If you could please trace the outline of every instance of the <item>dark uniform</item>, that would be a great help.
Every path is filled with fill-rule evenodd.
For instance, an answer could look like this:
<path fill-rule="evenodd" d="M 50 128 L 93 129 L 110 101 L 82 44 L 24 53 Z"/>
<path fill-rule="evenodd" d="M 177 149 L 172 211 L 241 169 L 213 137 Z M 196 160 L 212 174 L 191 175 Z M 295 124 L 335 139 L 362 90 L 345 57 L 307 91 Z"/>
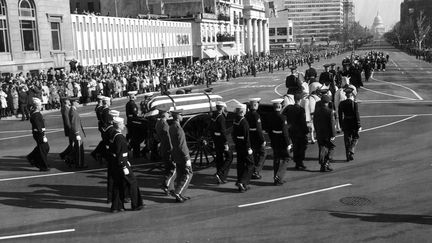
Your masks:
<path fill-rule="evenodd" d="M 132 119 L 138 117 L 138 106 L 135 102 L 134 100 L 129 100 L 129 101 L 126 105 L 126 113 L 127 121 L 126 126 L 128 130 L 126 131 L 128 132 L 126 137 L 129 139 L 133 139 L 130 137 L 133 136 L 135 132 L 133 128 L 133 126 L 131 126 Z"/>
<path fill-rule="evenodd" d="M 211 130 L 215 146 L 215 151 L 216 155 L 215 160 L 216 168 L 217 170 L 216 175 L 221 181 L 223 183 L 225 182 L 228 175 L 233 158 L 231 150 L 225 151 L 225 146 L 229 146 L 228 145 L 226 134 L 226 124 L 225 115 L 219 111 L 215 111 L 212 116 L 212 121 Z"/>
<path fill-rule="evenodd" d="M 102 120 L 102 114 L 105 109 L 108 109 L 108 113 L 109 112 L 109 108 L 98 104 L 95 108 L 96 118 L 97 116 L 98 122 L 98 129 L 101 134 L 102 142 L 101 140 L 95 149 L 95 150 L 91 152 L 91 156 L 96 160 L 99 160 L 101 163 L 101 156 L 105 158 L 106 159 L 108 153 L 107 150 L 106 146 L 108 146 L 109 145 L 105 142 L 108 140 L 104 140 L 104 130 L 107 126 Z"/>
<path fill-rule="evenodd" d="M 27 157 L 30 163 L 40 169 L 40 171 L 49 171 L 48 165 L 48 161 L 47 156 L 50 149 L 47 139 L 45 135 L 45 127 L 44 120 L 42 115 L 39 111 L 31 112 L 30 120 L 32 127 L 32 131 L 33 137 L 37 144 L 37 145 L 33 150 Z"/>
<path fill-rule="evenodd" d="M 305 81 L 309 83 L 308 84 L 312 83 L 310 82 L 311 78 L 315 78 L 316 79 L 318 74 L 317 73 L 316 69 L 312 67 L 311 67 L 305 71 Z"/>
<path fill-rule="evenodd" d="M 112 158 L 109 162 L 112 170 L 113 185 L 112 192 L 112 200 L 111 211 L 116 212 L 124 209 L 124 202 L 126 192 L 130 193 L 131 202 L 131 206 L 132 210 L 139 210 L 143 208 L 143 203 L 136 178 L 133 172 L 130 164 L 128 160 L 128 144 L 126 139 L 120 132 L 116 132 L 110 139 L 109 151 L 111 152 Z M 126 170 L 129 173 L 125 173 Z"/>
<path fill-rule="evenodd" d="M 171 140 L 169 134 L 169 125 L 165 119 L 158 119 L 155 126 L 156 134 L 160 145 L 159 148 L 159 153 L 161 157 L 164 164 L 165 171 L 164 174 L 164 180 L 162 184 L 163 190 L 167 192 L 171 185 L 175 176 L 175 164 L 171 158 L 171 153 L 172 147 Z"/>
<path fill-rule="evenodd" d="M 286 82 L 287 94 L 289 94 L 293 95 L 297 93 L 301 93 L 302 91 L 302 84 L 298 77 L 293 74 L 290 75 L 286 77 Z"/>
<path fill-rule="evenodd" d="M 252 158 L 252 156 L 247 153 L 251 148 L 251 144 L 249 134 L 249 125 L 247 121 L 244 117 L 238 116 L 233 124 L 232 137 L 235 144 L 235 148 L 237 153 L 237 182 L 239 186 L 239 190 L 242 191 L 246 190 L 251 178 L 254 168 L 254 164 Z"/>
<path fill-rule="evenodd" d="M 69 115 L 70 107 L 65 105 L 61 107 L 61 113 L 63 122 L 64 130 L 65 137 L 68 137 L 68 142 L 69 142 L 68 146 L 64 151 L 60 153 L 60 158 L 63 159 L 68 155 L 71 153 L 72 149 L 73 141 L 72 136 L 69 136 L 71 127 Z"/>
<path fill-rule="evenodd" d="M 139 127 L 141 123 L 138 118 L 138 110 L 139 112 L 138 106 L 135 102 L 134 100 L 130 100 L 126 105 L 126 111 L 127 121 L 126 125 L 127 129 L 127 133 L 126 137 L 130 142 L 130 146 L 132 149 L 133 153 L 133 157 L 136 158 L 140 157 L 140 145 L 143 140 L 143 135 L 142 137 L 139 131 Z"/>
<path fill-rule="evenodd" d="M 84 162 L 84 148 L 82 139 L 81 135 L 81 131 L 83 131 L 82 122 L 76 107 L 72 106 L 69 111 L 69 115 L 71 126 L 70 132 L 69 137 L 70 135 L 73 145 L 73 151 L 72 149 L 73 157 L 72 155 L 73 161 L 70 162 L 74 164 L 77 168 L 81 168 L 86 167 L 86 166 Z"/>
<path fill-rule="evenodd" d="M 325 105 L 322 99 L 321 101 L 317 102 L 316 105 L 314 114 L 313 123 L 315 128 L 319 149 L 319 162 L 321 166 L 321 171 L 331 171 L 329 164 L 333 159 L 333 152 L 335 148 L 335 145 L 331 139 L 335 137 L 336 135 L 334 112 L 332 109 Z M 322 98 L 329 102 L 331 99 L 327 96 L 322 96 L 326 98 Z"/>
<path fill-rule="evenodd" d="M 305 109 L 297 104 L 289 105 L 284 111 L 284 115 L 286 116 L 289 129 L 288 129 L 290 137 L 293 147 L 293 159 L 296 165 L 295 168 L 298 169 L 304 169 L 306 168 L 303 163 L 308 142 L 307 135 L 309 131 L 306 121 Z"/>
<path fill-rule="evenodd" d="M 358 108 L 358 104 L 354 101 L 350 99 L 346 99 L 340 103 L 338 111 L 339 115 L 339 121 L 342 129 L 344 133 L 344 139 L 346 154 L 347 161 L 353 160 L 353 156 L 355 152 L 355 147 L 359 139 L 360 119 Z"/>
<path fill-rule="evenodd" d="M 245 116 L 248 122 L 249 126 L 249 130 L 251 145 L 253 151 L 254 167 L 254 173 L 253 178 L 260 179 L 260 173 L 264 165 L 266 155 L 264 141 L 265 143 L 265 138 L 263 133 L 261 120 L 260 116 L 256 110 L 250 110 Z"/>

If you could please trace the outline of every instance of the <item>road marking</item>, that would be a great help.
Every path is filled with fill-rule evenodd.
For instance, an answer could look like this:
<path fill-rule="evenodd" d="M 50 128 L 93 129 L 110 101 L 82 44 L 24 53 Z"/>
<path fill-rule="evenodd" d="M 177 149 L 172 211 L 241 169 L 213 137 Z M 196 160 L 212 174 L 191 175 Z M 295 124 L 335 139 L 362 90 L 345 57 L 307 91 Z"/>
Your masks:
<path fill-rule="evenodd" d="M 402 96 L 394 95 L 378 91 L 377 91 L 363 87 L 362 88 L 362 89 L 372 92 L 384 95 L 393 97 L 400 98 L 408 100 L 415 100 L 415 99 Z"/>
<path fill-rule="evenodd" d="M 430 114 L 402 114 L 386 115 L 375 115 L 365 116 L 361 116 L 361 118 L 383 118 L 400 117 L 417 116 L 432 116 L 432 113 L 428 113 Z"/>
<path fill-rule="evenodd" d="M 371 78 L 376 81 L 385 83 L 393 85 L 400 87 L 401 87 L 410 91 L 420 100 L 422 100 L 424 99 L 415 92 L 415 91 L 410 88 L 403 85 L 398 84 L 391 82 L 381 80 L 374 78 L 373 72 Z"/>
<path fill-rule="evenodd" d="M 417 117 L 417 115 L 413 115 L 409 117 L 401 120 L 390 123 L 375 127 L 367 129 L 362 130 L 361 132 L 365 132 L 379 129 L 394 125 L 411 119 Z"/>
<path fill-rule="evenodd" d="M 39 178 L 56 176 L 67 175 L 75 174 L 80 173 L 97 172 L 106 170 L 108 168 L 102 168 L 98 169 L 93 169 L 77 171 L 67 172 L 56 173 L 39 175 L 30 176 L 18 177 L 10 178 L 0 179 L 0 182 L 11 181 L 19 180 L 30 179 Z M 133 167 L 139 167 L 149 165 L 154 165 L 164 163 L 162 162 L 157 162 L 153 163 L 149 163 L 134 165 L 131 166 Z"/>
<path fill-rule="evenodd" d="M 30 137 L 34 135 L 32 134 L 25 134 L 27 135 L 14 136 L 12 137 L 0 138 L 0 141 L 8 140 L 13 139 L 21 138 L 26 137 Z M 60 128 L 56 129 L 46 129 L 48 130 L 44 133 L 47 134 L 58 132 L 64 131 L 64 129 L 63 128 Z M 98 127 L 84 127 L 84 129 L 98 129 Z M 29 132 L 29 130 L 23 130 L 21 131 L 13 131 L 16 132 Z M 2 131 L 1 133 L 7 133 L 11 131 L 9 131 Z"/>
<path fill-rule="evenodd" d="M 364 104 L 373 104 L 380 103 L 378 104 L 385 103 L 402 103 L 406 104 L 413 103 L 431 103 L 432 101 L 430 100 L 358 100 L 359 103 Z"/>
<path fill-rule="evenodd" d="M 64 233 L 73 232 L 76 230 L 74 229 L 67 229 L 63 230 L 51 231 L 43 232 L 33 233 L 23 234 L 7 236 L 2 236 L 1 235 L 0 240 L 12 239 L 21 238 L 37 236 L 46 235 L 57 234 Z"/>
<path fill-rule="evenodd" d="M 7 133 L 16 133 L 29 132 L 30 130 L 31 129 L 28 129 L 24 130 L 17 130 L 13 131 L 7 130 L 9 131 L 0 131 L 0 134 Z M 52 131 L 63 130 L 63 128 L 55 128 L 51 129 L 46 129 L 46 131 Z"/>
<path fill-rule="evenodd" d="M 278 85 L 274 88 L 274 92 L 280 96 L 284 96 L 282 94 L 277 91 L 277 90 L 280 86 L 284 84 L 285 83 L 282 83 Z"/>
<path fill-rule="evenodd" d="M 280 201 L 290 199 L 307 195 L 318 193 L 322 192 L 336 189 L 344 187 L 350 186 L 353 184 L 347 183 L 349 184 L 345 184 L 337 186 L 321 189 L 308 192 L 279 198 L 268 200 L 252 203 L 248 204 L 238 205 L 239 208 L 247 207 L 265 204 Z"/>

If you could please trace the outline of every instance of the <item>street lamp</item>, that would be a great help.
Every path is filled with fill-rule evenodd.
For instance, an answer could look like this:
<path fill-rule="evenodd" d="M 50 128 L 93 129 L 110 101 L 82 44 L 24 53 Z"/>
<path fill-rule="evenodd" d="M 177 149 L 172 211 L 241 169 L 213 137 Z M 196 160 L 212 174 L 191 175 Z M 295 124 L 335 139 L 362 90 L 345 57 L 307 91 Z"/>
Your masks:
<path fill-rule="evenodd" d="M 163 67 L 165 71 L 165 49 L 163 41 L 161 44 L 162 45 L 162 49 L 163 63 Z"/>

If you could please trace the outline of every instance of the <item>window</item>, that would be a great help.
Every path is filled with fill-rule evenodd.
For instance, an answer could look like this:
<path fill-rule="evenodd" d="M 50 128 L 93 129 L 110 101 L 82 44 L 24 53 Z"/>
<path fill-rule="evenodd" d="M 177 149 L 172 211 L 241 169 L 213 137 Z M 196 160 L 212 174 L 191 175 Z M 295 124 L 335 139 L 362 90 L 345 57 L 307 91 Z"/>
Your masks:
<path fill-rule="evenodd" d="M 20 30 L 21 34 L 22 44 L 23 51 L 38 51 L 38 40 L 36 22 L 35 12 L 35 8 L 33 2 L 26 0 L 21 0 L 19 3 L 19 12 Z"/>
<path fill-rule="evenodd" d="M 9 52 L 8 32 L 7 24 L 7 20 L 6 5 L 4 1 L 5 0 L 0 0 L 0 53 Z"/>
<path fill-rule="evenodd" d="M 62 49 L 61 42 L 60 23 L 59 22 L 51 22 L 51 28 L 52 46 L 52 50 L 60 50 Z"/>
<path fill-rule="evenodd" d="M 274 36 L 275 34 L 275 28 L 269 28 L 269 36 Z"/>
<path fill-rule="evenodd" d="M 277 28 L 277 35 L 280 36 L 286 36 L 287 34 L 287 28 Z"/>

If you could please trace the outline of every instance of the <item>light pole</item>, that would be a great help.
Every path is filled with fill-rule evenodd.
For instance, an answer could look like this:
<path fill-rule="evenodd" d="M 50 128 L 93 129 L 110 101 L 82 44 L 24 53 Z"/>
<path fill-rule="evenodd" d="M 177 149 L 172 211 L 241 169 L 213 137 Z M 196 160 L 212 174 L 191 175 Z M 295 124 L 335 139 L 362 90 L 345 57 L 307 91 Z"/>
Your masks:
<path fill-rule="evenodd" d="M 118 13 L 117 4 L 117 0 L 114 0 L 115 8 L 115 16 L 118 17 Z"/>
<path fill-rule="evenodd" d="M 162 49 L 163 63 L 163 68 L 165 71 L 165 50 L 164 43 L 160 43 L 162 44 Z"/>

